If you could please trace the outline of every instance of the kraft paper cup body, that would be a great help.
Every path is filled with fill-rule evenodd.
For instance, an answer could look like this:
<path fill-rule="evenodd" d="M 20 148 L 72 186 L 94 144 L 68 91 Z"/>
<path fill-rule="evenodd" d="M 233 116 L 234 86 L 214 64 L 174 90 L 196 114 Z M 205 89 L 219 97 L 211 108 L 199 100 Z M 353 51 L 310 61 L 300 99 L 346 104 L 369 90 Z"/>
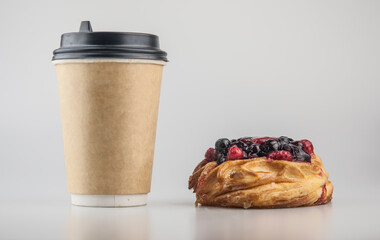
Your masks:
<path fill-rule="evenodd" d="M 89 206 L 104 206 L 108 207 L 146 205 L 146 196 L 150 191 L 155 140 L 162 72 L 165 61 L 124 59 L 84 59 L 82 60 L 54 60 L 57 72 L 65 157 L 68 187 L 68 191 L 72 194 L 72 203 L 76 205 Z"/>

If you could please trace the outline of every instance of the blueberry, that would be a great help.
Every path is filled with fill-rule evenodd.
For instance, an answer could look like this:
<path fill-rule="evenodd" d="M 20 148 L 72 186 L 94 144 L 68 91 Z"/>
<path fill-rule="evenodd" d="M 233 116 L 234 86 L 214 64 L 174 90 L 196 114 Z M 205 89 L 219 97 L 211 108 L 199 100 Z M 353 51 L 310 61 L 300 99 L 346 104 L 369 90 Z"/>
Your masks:
<path fill-rule="evenodd" d="M 236 146 L 243 150 L 244 151 L 248 151 L 248 146 L 249 148 L 248 144 L 247 144 L 244 142 L 238 142 L 234 145 Z"/>
<path fill-rule="evenodd" d="M 278 151 L 280 147 L 280 146 L 279 142 L 275 139 L 268 139 L 261 143 L 259 148 L 260 148 L 259 156 L 266 156 L 275 151 Z"/>
<path fill-rule="evenodd" d="M 311 157 L 306 151 L 302 150 L 301 149 L 298 156 L 296 156 L 300 159 L 302 159 L 302 160 L 310 163 L 311 161 Z"/>
<path fill-rule="evenodd" d="M 226 161 L 226 155 L 222 154 L 223 153 L 218 153 L 217 156 L 217 163 L 220 164 L 221 164 Z"/>
<path fill-rule="evenodd" d="M 227 153 L 230 146 L 230 142 L 229 139 L 225 138 L 220 138 L 222 139 L 218 139 L 215 144 L 215 149 L 217 153 L 225 153 L 225 154 Z"/>
<path fill-rule="evenodd" d="M 263 157 L 268 155 L 268 154 L 262 151 L 260 151 L 256 154 L 260 157 Z"/>
<path fill-rule="evenodd" d="M 249 146 L 248 151 L 250 154 L 257 154 L 260 150 L 259 145 L 255 144 L 253 144 Z"/>
<path fill-rule="evenodd" d="M 282 145 L 285 145 L 290 143 L 294 141 L 294 140 L 285 136 L 280 136 L 282 137 L 277 138 L 278 142 Z"/>
<path fill-rule="evenodd" d="M 281 146 L 281 150 L 283 150 L 291 152 L 292 148 L 293 145 L 291 144 L 285 144 Z"/>
<path fill-rule="evenodd" d="M 302 149 L 303 148 L 298 145 L 293 145 L 293 143 L 290 152 L 291 153 L 293 157 L 293 161 L 302 161 L 311 162 L 311 158 L 309 154 Z"/>

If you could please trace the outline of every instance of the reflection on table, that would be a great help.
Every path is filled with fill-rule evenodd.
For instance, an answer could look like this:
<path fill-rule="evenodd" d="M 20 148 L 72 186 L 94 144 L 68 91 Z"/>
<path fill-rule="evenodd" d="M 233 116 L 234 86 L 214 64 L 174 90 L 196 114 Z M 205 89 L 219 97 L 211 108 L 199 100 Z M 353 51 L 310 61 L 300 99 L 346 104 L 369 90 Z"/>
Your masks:
<path fill-rule="evenodd" d="M 85 240 L 110 239 L 114 240 L 123 239 L 139 239 L 144 240 L 149 239 L 149 220 L 148 211 L 146 206 L 139 207 L 119 208 L 93 208 L 72 206 L 69 215 L 67 223 L 67 239 L 74 240 L 78 239 Z"/>
<path fill-rule="evenodd" d="M 327 204 L 327 205 L 308 207 L 281 209 L 233 209 L 209 207 L 198 207 L 196 210 L 196 239 L 216 239 L 220 240 L 225 239 L 283 239 L 285 235 L 287 239 L 326 239 L 327 227 L 331 217 L 332 203 Z"/>

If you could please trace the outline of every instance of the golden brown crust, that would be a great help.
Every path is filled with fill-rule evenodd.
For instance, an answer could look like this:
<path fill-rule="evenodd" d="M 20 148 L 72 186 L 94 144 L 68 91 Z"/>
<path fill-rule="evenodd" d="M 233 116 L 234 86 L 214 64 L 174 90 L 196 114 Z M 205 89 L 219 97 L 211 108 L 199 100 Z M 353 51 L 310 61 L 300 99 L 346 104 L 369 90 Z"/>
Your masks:
<path fill-rule="evenodd" d="M 192 175 L 189 179 L 189 189 L 193 189 L 196 194 L 196 204 L 208 206 L 255 208 L 279 208 L 305 206 L 324 204 L 332 200 L 333 185 L 328 180 L 329 175 L 323 167 L 321 160 L 317 155 L 312 155 L 311 163 L 303 162 L 294 162 L 279 160 L 271 161 L 264 157 L 261 158 L 227 161 L 219 165 L 215 162 L 208 162 L 204 160 L 196 167 Z"/>

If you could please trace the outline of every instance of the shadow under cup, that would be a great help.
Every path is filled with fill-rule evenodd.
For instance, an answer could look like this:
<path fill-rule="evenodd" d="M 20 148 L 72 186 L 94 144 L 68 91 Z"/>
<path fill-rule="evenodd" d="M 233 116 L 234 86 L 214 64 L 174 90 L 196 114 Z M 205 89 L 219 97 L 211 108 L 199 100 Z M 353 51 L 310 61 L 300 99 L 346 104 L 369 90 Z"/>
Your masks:
<path fill-rule="evenodd" d="M 119 32 L 93 32 L 90 22 L 84 20 L 80 27 L 80 31 L 62 34 L 60 48 L 55 50 L 53 54 L 53 62 L 56 67 L 57 72 L 67 178 L 69 191 L 72 195 L 72 204 L 83 206 L 115 207 L 145 205 L 147 201 L 147 194 L 150 190 L 161 82 L 163 67 L 167 61 L 167 54 L 159 48 L 159 38 L 155 35 L 143 33 Z"/>

